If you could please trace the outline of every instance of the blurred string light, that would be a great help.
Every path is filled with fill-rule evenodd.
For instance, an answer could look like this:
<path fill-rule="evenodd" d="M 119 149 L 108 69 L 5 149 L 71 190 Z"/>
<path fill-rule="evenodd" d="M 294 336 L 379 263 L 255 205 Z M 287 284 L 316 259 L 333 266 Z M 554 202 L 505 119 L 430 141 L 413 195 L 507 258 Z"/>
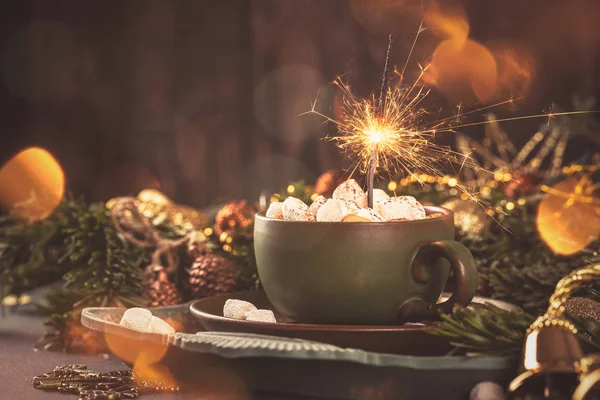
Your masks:
<path fill-rule="evenodd" d="M 0 170 L 0 205 L 14 216 L 26 222 L 33 222 L 41 220 L 50 215 L 62 201 L 65 185 L 65 178 L 62 168 L 53 156 L 46 150 L 35 147 L 23 150 L 6 163 Z"/>

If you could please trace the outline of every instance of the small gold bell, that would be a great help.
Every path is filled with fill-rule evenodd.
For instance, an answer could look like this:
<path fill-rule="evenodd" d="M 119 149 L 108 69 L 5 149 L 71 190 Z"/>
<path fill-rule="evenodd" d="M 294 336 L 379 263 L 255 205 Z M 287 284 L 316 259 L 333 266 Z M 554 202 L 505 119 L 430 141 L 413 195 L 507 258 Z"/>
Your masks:
<path fill-rule="evenodd" d="M 558 283 L 554 292 L 549 301 L 549 307 L 546 313 L 535 321 L 528 330 L 524 345 L 522 362 L 520 370 L 521 374 L 510 383 L 508 393 L 508 399 L 521 399 L 533 396 L 545 398 L 570 398 L 582 400 L 600 378 L 600 370 L 594 369 L 598 364 L 599 357 L 584 357 L 577 335 L 577 329 L 568 321 L 564 318 L 565 304 L 576 290 L 582 285 L 597 280 L 600 276 L 600 264 L 588 266 L 572 272 Z"/>
<path fill-rule="evenodd" d="M 523 361 L 521 365 L 521 374 L 509 384 L 509 399 L 520 399 L 532 394 L 542 395 L 546 398 L 555 395 L 570 397 L 579 383 L 578 375 L 579 361 L 584 356 L 577 338 L 570 325 L 566 326 L 564 322 L 560 325 L 555 321 L 548 321 L 548 324 L 532 330 L 527 335 L 523 351 Z"/>

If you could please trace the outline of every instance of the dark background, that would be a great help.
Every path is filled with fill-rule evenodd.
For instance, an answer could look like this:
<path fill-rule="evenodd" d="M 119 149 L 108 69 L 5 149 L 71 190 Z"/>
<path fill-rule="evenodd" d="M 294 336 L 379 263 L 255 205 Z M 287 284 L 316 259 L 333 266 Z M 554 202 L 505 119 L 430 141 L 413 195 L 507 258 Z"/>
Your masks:
<path fill-rule="evenodd" d="M 118 195 L 133 194 L 146 187 L 159 187 L 179 202 L 201 207 L 223 198 L 255 197 L 263 189 L 276 190 L 295 178 L 314 179 L 323 170 L 348 165 L 336 148 L 320 139 L 332 129 L 314 117 L 299 117 L 318 93 L 325 101 L 320 103 L 326 113 L 332 88 L 327 83 L 342 73 L 362 95 L 378 87 L 389 31 L 397 34 L 392 61 L 401 66 L 414 39 L 423 3 L 415 0 L 219 0 L 61 0 L 22 0 L 0 2 L 0 51 L 2 70 L 0 90 L 1 122 L 0 156 L 2 163 L 19 150 L 32 145 L 45 147 L 58 159 L 66 173 L 69 190 L 92 199 L 105 199 Z M 498 109 L 499 116 L 537 114 L 553 102 L 572 110 L 572 95 L 596 97 L 600 92 L 598 60 L 600 44 L 600 2 L 596 0 L 475 0 L 458 2 L 467 10 L 471 38 L 484 44 L 505 40 L 526 48 L 536 63 L 529 93 L 513 110 Z M 542 121 L 531 120 L 502 125 L 516 143 L 522 145 Z M 435 38 L 425 33 L 413 57 L 412 70 L 435 49 Z M 575 157 L 587 142 L 575 140 L 570 146 L 569 157 Z M 481 127 L 467 130 L 468 135 L 482 136 Z M 439 104 L 452 104 L 439 95 Z"/>

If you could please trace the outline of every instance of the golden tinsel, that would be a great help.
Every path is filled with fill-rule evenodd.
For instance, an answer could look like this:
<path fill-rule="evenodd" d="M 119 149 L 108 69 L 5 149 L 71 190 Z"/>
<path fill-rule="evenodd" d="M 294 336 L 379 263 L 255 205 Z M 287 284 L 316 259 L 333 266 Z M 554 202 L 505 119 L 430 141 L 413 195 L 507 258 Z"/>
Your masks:
<path fill-rule="evenodd" d="M 327 171 L 320 175 L 315 184 L 314 191 L 317 195 L 322 195 L 327 198 L 331 197 L 332 194 L 335 189 L 342 181 L 342 172 L 338 170 L 332 170 Z"/>
<path fill-rule="evenodd" d="M 177 289 L 176 285 L 169 280 L 166 271 L 161 266 L 153 266 L 150 275 L 146 278 L 144 292 L 144 298 L 148 300 L 148 305 L 152 307 L 159 307 L 176 305 L 182 303 L 183 301 L 180 291 Z"/>
<path fill-rule="evenodd" d="M 235 266 L 229 261 L 222 257 L 211 254 L 207 254 L 196 259 L 189 272 L 189 277 L 190 289 L 196 298 L 202 298 L 235 291 L 239 277 L 239 272 Z"/>
<path fill-rule="evenodd" d="M 252 224 L 254 211 L 252 209 L 248 204 L 246 200 L 240 200 L 240 201 L 228 203 L 219 210 L 215 218 L 215 222 L 214 231 L 219 235 L 225 232 L 229 232 L 241 228 L 245 228 Z"/>

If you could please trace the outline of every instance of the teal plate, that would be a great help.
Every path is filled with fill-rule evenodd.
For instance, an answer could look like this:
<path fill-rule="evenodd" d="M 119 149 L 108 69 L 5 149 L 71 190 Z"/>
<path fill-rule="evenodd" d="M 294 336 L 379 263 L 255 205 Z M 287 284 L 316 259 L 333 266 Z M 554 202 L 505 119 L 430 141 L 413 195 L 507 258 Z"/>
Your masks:
<path fill-rule="evenodd" d="M 342 399 L 465 399 L 474 385 L 483 381 L 493 381 L 505 386 L 516 373 L 516 360 L 499 357 L 466 357 L 401 355 L 378 353 L 300 339 L 238 332 L 208 332 L 188 333 L 180 332 L 170 335 L 139 332 L 120 326 L 119 322 L 124 310 L 116 308 L 85 308 L 82 314 L 82 324 L 88 328 L 114 335 L 134 347 L 144 342 L 165 344 L 169 348 L 159 364 L 169 368 L 170 372 L 182 385 L 182 398 L 208 396 L 216 398 L 252 398 L 254 392 L 281 394 L 285 399 L 292 395 L 313 398 Z M 187 332 L 195 330 L 194 320 L 187 311 L 189 305 L 151 309 L 154 315 L 179 321 Z"/>

